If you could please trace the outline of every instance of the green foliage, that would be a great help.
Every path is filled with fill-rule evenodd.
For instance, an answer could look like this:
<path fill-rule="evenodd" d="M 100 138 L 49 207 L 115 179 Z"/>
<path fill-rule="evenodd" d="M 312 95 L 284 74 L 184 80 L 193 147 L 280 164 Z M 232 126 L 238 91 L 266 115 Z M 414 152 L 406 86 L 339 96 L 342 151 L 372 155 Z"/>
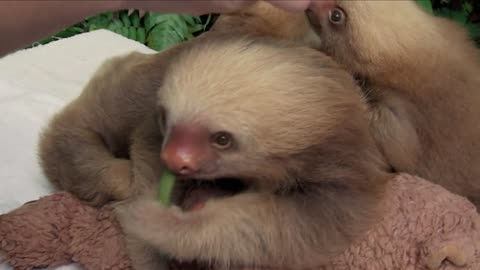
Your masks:
<path fill-rule="evenodd" d="M 468 30 L 473 40 L 475 40 L 480 46 L 480 4 L 478 0 L 416 0 L 425 10 L 435 15 L 447 18 L 453 20 L 462 25 Z"/>
<path fill-rule="evenodd" d="M 155 50 L 159 51 L 181 42 L 188 40 L 201 33 L 206 31 L 211 22 L 211 16 L 195 16 L 172 14 L 163 14 L 151 12 L 147 12 L 144 16 L 140 16 L 139 11 L 135 10 L 130 14 L 126 9 L 118 12 L 109 12 L 86 18 L 82 22 L 67 28 L 51 37 L 45 39 L 38 42 L 40 44 L 46 44 L 55 40 L 66 38 L 82 33 L 92 31 L 99 29 L 107 29 L 128 38 L 142 43 Z"/>
<path fill-rule="evenodd" d="M 428 12 L 432 14 L 433 13 L 433 9 L 432 4 L 430 0 L 417 0 L 417 3 L 421 6 Z"/>
<path fill-rule="evenodd" d="M 98 29 L 107 29 L 131 39 L 142 43 L 155 50 L 159 51 L 181 42 L 192 38 L 206 31 L 213 23 L 215 15 L 195 16 L 172 14 L 164 14 L 148 12 L 142 17 L 137 9 L 130 13 L 126 10 L 115 12 L 109 12 L 86 18 L 81 22 L 75 25 L 69 27 L 52 36 L 35 43 L 33 46 L 37 44 L 45 44 L 59 39 L 66 38 L 82 33 L 92 31 Z M 416 0 L 426 11 L 437 16 L 445 17 L 455 21 L 464 26 L 469 32 L 472 38 L 480 45 L 480 0 Z"/>

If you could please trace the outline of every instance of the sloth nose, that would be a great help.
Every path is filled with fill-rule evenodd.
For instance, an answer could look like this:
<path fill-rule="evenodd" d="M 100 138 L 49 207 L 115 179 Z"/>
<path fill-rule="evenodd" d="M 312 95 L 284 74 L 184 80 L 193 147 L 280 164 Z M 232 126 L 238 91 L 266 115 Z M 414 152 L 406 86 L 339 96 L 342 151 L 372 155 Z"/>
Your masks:
<path fill-rule="evenodd" d="M 164 162 L 169 169 L 174 172 L 178 174 L 186 176 L 191 175 L 199 171 L 199 162 L 195 159 L 196 154 L 192 150 L 194 149 L 187 149 L 181 148 L 173 149 L 169 147 L 162 152 L 161 157 Z"/>
<path fill-rule="evenodd" d="M 185 125 L 181 126 L 177 126 L 173 127 L 168 138 L 165 143 L 162 150 L 161 157 L 167 167 L 175 173 L 185 176 L 188 176 L 197 173 L 201 170 L 202 164 L 205 163 L 209 149 L 208 138 L 208 131 L 201 127 L 192 125 Z"/>

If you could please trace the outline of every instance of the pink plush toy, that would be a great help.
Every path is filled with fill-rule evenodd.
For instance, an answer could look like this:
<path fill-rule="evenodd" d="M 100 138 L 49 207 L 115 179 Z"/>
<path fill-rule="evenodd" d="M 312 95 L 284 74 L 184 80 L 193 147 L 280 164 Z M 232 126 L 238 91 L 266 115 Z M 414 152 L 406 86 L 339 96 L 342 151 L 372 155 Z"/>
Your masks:
<path fill-rule="evenodd" d="M 422 179 L 406 175 L 399 175 L 391 183 L 385 204 L 388 209 L 382 221 L 346 251 L 333 259 L 331 265 L 318 267 L 323 270 L 378 270 L 382 269 L 423 270 L 429 269 L 452 270 L 456 269 L 473 270 L 480 270 L 480 217 L 473 205 L 466 200 Z M 99 209 L 91 208 L 67 193 L 57 193 L 26 204 L 8 214 L 0 215 L 0 253 L 7 262 L 18 270 L 57 266 L 75 262 L 87 269 L 130 269 L 130 262 L 126 253 L 122 232 L 109 206 Z"/>

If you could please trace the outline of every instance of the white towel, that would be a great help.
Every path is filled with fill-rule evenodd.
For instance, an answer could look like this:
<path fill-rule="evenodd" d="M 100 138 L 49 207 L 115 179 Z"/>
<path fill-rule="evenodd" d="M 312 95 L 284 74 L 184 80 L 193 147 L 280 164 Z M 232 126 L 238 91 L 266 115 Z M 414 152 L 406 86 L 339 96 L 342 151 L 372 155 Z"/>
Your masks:
<path fill-rule="evenodd" d="M 144 45 L 106 30 L 97 30 L 29 49 L 16 52 L 0 59 L 0 214 L 21 206 L 25 202 L 37 199 L 52 192 L 52 188 L 43 175 L 37 161 L 37 145 L 39 133 L 53 114 L 78 95 L 93 73 L 103 61 L 110 57 L 136 51 L 147 53 L 155 52 Z M 12 269 L 4 265 L 0 265 L 0 270 Z M 59 269 L 68 270 L 78 269 L 73 266 Z"/>

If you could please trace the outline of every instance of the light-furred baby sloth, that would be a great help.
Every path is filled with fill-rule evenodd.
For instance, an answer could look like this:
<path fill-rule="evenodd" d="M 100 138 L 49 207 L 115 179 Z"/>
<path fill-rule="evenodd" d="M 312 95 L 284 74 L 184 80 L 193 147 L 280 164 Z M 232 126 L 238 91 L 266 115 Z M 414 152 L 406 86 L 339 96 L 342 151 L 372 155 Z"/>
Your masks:
<path fill-rule="evenodd" d="M 268 39 L 226 36 L 221 36 L 191 43 L 172 59 L 158 92 L 159 129 L 166 134 L 160 155 L 167 166 L 179 176 L 176 194 L 176 206 L 165 207 L 150 199 L 141 199 L 118 209 L 120 219 L 125 231 L 170 257 L 183 261 L 198 260 L 222 269 L 239 266 L 262 266 L 300 269 L 317 266 L 347 248 L 350 243 L 377 221 L 382 209 L 382 197 L 386 183 L 391 176 L 369 132 L 366 106 L 360 90 L 352 77 L 329 58 L 315 50 Z M 134 261 L 144 261 L 133 256 Z"/>
<path fill-rule="evenodd" d="M 248 32 L 307 43 L 331 56 L 346 69 L 359 78 L 370 105 L 371 129 L 379 146 L 393 168 L 397 171 L 415 174 L 441 185 L 453 192 L 466 196 L 479 207 L 480 203 L 480 124 L 480 55 L 464 28 L 449 20 L 428 14 L 414 0 L 398 1 L 367 0 L 363 1 L 322 0 L 313 2 L 308 13 L 288 13 L 262 2 L 242 12 L 221 16 L 213 29 L 221 30 L 241 28 Z M 285 25 L 286 20 L 294 22 L 295 28 Z M 312 28 L 316 33 L 316 37 L 312 33 Z"/>

